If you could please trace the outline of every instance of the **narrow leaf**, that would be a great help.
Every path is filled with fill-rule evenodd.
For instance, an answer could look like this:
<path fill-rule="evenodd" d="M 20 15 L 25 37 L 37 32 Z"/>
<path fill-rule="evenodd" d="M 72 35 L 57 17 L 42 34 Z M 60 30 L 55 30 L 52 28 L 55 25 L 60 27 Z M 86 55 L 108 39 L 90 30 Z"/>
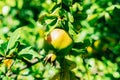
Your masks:
<path fill-rule="evenodd" d="M 10 37 L 10 39 L 7 46 L 7 52 L 10 48 L 11 50 L 15 45 L 17 41 L 20 37 L 21 28 L 18 28 L 18 29 L 14 31 Z"/>

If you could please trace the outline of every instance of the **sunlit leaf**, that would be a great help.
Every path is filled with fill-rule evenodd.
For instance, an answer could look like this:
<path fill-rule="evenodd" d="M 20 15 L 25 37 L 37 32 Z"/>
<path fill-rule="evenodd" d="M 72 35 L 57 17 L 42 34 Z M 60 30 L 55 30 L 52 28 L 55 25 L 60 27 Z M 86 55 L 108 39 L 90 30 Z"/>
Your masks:
<path fill-rule="evenodd" d="M 17 41 L 20 37 L 21 32 L 21 28 L 18 28 L 18 29 L 14 31 L 10 37 L 7 47 L 7 51 L 10 49 L 14 48 L 14 46 L 15 46 Z"/>
<path fill-rule="evenodd" d="M 28 47 L 23 49 L 17 54 L 21 57 L 26 58 L 29 60 L 36 58 L 41 58 L 41 56 L 30 47 Z M 27 55 L 28 55 L 28 56 L 27 57 Z"/>
<path fill-rule="evenodd" d="M 18 8 L 21 9 L 23 5 L 23 0 L 17 0 L 18 2 Z"/>

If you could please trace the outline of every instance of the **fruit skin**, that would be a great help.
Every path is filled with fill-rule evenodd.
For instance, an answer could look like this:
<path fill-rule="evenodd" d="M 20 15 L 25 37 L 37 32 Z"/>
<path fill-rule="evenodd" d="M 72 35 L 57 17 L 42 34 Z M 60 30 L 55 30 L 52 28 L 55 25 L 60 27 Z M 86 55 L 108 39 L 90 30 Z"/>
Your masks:
<path fill-rule="evenodd" d="M 55 48 L 59 50 L 63 49 L 70 45 L 72 43 L 72 39 L 70 37 L 64 30 L 60 29 L 54 29 L 47 38 L 48 42 L 50 42 L 53 46 Z"/>
<path fill-rule="evenodd" d="M 62 29 L 57 29 L 59 28 L 52 30 L 50 33 L 45 39 L 47 46 L 48 47 L 51 49 L 54 49 L 57 53 L 57 55 L 58 53 L 60 57 L 60 55 L 63 56 L 67 53 L 68 53 L 71 48 L 72 48 L 73 42 L 72 38 L 68 35 L 66 31 Z"/>

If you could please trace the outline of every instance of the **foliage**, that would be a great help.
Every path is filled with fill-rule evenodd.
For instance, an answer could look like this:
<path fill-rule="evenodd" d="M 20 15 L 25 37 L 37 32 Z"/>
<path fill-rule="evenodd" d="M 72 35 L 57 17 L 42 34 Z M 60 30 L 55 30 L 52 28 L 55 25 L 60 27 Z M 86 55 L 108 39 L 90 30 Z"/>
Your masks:
<path fill-rule="evenodd" d="M 0 0 L 0 79 L 7 80 L 35 80 L 64 80 L 120 80 L 120 68 L 119 70 L 120 62 L 120 36 L 119 38 L 120 32 L 119 26 L 120 18 L 120 0 Z M 46 51 L 44 46 L 50 46 L 45 44 L 45 37 L 49 35 L 51 31 L 56 28 L 60 28 L 66 31 L 70 36 L 73 40 L 73 45 L 69 52 L 61 58 L 58 58 L 59 55 L 48 55 L 54 53 L 58 53 L 49 47 Z"/>

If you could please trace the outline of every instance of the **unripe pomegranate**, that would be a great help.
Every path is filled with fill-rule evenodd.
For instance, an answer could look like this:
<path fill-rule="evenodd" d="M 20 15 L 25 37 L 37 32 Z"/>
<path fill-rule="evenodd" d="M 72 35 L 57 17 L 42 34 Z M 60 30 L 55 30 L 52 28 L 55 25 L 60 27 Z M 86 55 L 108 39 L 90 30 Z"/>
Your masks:
<path fill-rule="evenodd" d="M 72 44 L 72 40 L 71 37 L 66 33 L 68 32 L 66 32 L 62 29 L 53 29 L 55 30 L 51 31 L 52 32 L 48 35 L 46 40 L 56 49 L 60 50 L 66 48 L 70 45 Z"/>

